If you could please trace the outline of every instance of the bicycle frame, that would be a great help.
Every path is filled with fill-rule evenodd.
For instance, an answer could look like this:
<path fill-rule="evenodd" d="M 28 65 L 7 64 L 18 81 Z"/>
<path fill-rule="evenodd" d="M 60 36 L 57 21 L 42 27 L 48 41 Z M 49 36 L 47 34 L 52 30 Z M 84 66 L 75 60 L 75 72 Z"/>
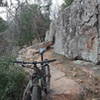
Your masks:
<path fill-rule="evenodd" d="M 24 98 L 27 98 L 27 96 L 31 98 L 31 95 L 33 98 L 32 94 L 32 90 L 33 92 L 34 87 L 39 87 L 41 90 L 42 91 L 46 94 L 48 93 L 48 86 L 50 86 L 50 79 L 51 75 L 50 74 L 50 70 L 49 63 L 56 61 L 56 59 L 50 60 L 46 60 L 48 59 L 44 60 L 43 54 L 44 54 L 44 50 L 43 53 L 40 53 L 41 55 L 41 61 L 39 62 L 36 61 L 32 62 L 16 61 L 12 63 L 17 63 L 22 64 L 22 66 L 25 64 L 33 64 L 34 66 L 33 67 L 34 71 L 32 75 L 30 80 L 29 81 L 27 86 L 23 94 L 23 100 L 29 100 Z M 38 67 L 38 64 L 40 64 L 40 67 Z"/>
<path fill-rule="evenodd" d="M 48 66 L 49 68 L 49 65 L 47 64 L 43 65 L 41 65 L 41 70 L 36 66 L 38 65 L 34 65 L 34 70 L 36 71 L 32 74 L 31 79 L 30 79 L 28 84 L 24 92 L 23 97 L 24 98 L 25 98 L 25 94 L 26 95 L 29 93 L 31 95 L 32 90 L 34 86 L 39 86 L 40 87 L 42 91 L 44 91 L 45 94 L 47 94 L 47 88 L 46 77 L 49 77 L 50 79 L 50 74 L 49 76 L 44 73 L 46 72 L 43 72 L 45 67 Z M 24 100 L 26 99 L 22 99 Z"/>

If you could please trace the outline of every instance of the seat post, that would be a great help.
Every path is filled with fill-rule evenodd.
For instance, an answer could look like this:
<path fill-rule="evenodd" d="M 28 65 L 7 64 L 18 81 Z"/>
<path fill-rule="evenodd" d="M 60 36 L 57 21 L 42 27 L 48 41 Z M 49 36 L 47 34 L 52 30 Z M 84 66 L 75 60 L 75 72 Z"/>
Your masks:
<path fill-rule="evenodd" d="M 43 56 L 46 50 L 46 48 L 40 48 L 39 52 L 40 52 L 41 57 L 41 61 L 45 60 L 44 59 Z"/>
<path fill-rule="evenodd" d="M 43 61 L 43 52 L 41 55 L 41 61 Z"/>

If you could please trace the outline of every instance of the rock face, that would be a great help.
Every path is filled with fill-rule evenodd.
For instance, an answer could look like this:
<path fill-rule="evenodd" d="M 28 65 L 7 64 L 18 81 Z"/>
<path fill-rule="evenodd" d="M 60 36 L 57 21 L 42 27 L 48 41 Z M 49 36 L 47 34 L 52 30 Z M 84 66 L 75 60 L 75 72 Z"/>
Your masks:
<path fill-rule="evenodd" d="M 61 54 L 62 54 L 71 59 L 83 59 L 89 61 L 91 61 L 95 63 L 100 62 L 100 1 L 98 0 L 74 0 L 74 1 L 71 6 L 67 7 L 69 8 L 64 9 L 64 11 L 60 13 L 60 14 L 56 21 L 51 24 L 49 33 L 48 34 L 46 37 L 46 40 L 51 41 L 55 40 L 54 48 L 55 52 Z"/>

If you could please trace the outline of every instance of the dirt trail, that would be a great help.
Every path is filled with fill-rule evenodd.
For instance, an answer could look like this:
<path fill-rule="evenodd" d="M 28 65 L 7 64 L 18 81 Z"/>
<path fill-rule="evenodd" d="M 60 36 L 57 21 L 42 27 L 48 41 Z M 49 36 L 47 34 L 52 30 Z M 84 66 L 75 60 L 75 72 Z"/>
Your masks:
<path fill-rule="evenodd" d="M 56 65 L 60 64 L 61 63 L 57 60 L 56 62 L 50 65 L 51 73 L 51 91 L 49 97 L 50 98 L 46 100 L 82 100 L 80 99 L 84 97 L 80 97 L 84 95 L 81 94 L 85 94 L 82 92 L 84 92 L 82 87 L 76 82 L 73 80 L 69 78 L 67 78 L 65 73 L 56 67 L 60 67 Z M 54 59 L 53 55 L 52 57 L 53 51 L 51 50 L 47 52 L 46 52 L 44 56 L 44 59 Z M 37 59 L 35 60 L 40 60 L 40 57 Z"/>
<path fill-rule="evenodd" d="M 100 81 L 96 78 L 94 78 L 94 71 L 90 70 L 91 68 L 89 64 L 84 64 L 80 66 L 81 65 L 76 64 L 72 61 L 68 60 L 63 57 L 56 55 L 53 52 L 53 50 L 49 50 L 49 51 L 45 53 L 44 57 L 47 59 L 52 59 L 57 58 L 57 61 L 54 63 L 50 65 L 51 71 L 51 76 L 52 74 L 51 81 L 51 90 L 49 96 L 48 95 L 47 100 L 99 100 L 94 98 L 100 98 L 100 83 L 99 85 Z M 20 55 L 18 59 L 20 58 L 20 59 L 28 61 L 39 60 L 40 60 L 40 56 L 36 54 L 34 56 L 34 49 L 28 47 L 28 48 L 21 51 L 20 50 Z M 29 73 L 33 73 L 32 72 L 29 65 L 29 68 L 26 68 L 26 69 Z"/>
<path fill-rule="evenodd" d="M 51 66 L 51 76 L 52 74 L 51 81 L 51 89 L 52 91 L 50 95 L 52 99 L 53 100 L 68 100 L 66 99 L 71 100 L 73 99 L 74 100 L 78 100 L 80 99 L 76 96 L 80 96 L 80 93 L 82 93 L 82 89 L 79 84 L 74 81 L 74 80 L 67 78 L 64 72 L 62 72 L 53 66 Z"/>

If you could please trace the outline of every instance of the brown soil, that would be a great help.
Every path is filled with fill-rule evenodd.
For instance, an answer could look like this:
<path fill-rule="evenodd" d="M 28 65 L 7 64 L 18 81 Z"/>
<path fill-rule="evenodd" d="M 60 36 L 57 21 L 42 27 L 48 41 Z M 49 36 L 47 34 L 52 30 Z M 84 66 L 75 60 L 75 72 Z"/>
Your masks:
<path fill-rule="evenodd" d="M 53 65 L 58 69 L 66 74 L 66 77 L 76 81 L 77 82 L 85 89 L 85 95 L 87 100 L 100 100 L 100 68 L 99 70 L 100 66 L 99 64 L 98 66 L 91 63 L 85 64 L 84 65 L 80 64 L 75 64 L 74 61 L 72 61 L 63 56 L 56 54 L 52 51 L 50 51 L 52 56 L 56 58 L 57 58 L 58 61 L 54 64 Z M 95 69 L 97 70 L 94 70 Z"/>
<path fill-rule="evenodd" d="M 44 59 L 52 59 L 56 58 L 58 60 L 55 63 L 51 64 L 51 76 L 52 74 L 51 83 L 51 93 L 47 97 L 48 99 L 46 100 L 100 100 L 100 70 L 100 66 L 97 66 L 91 63 L 83 64 L 77 64 L 73 62 L 75 61 L 70 60 L 65 57 L 54 53 L 53 50 L 48 50 L 44 55 Z M 35 60 L 40 60 L 40 56 L 39 58 L 38 54 L 36 58 L 35 56 Z M 81 97 L 78 97 L 80 92 L 84 93 L 84 96 L 82 93 Z M 30 57 L 31 61 L 30 59 L 31 62 L 33 58 L 31 59 Z M 28 71 L 30 72 L 29 69 Z M 81 90 L 82 89 L 84 90 Z"/>

